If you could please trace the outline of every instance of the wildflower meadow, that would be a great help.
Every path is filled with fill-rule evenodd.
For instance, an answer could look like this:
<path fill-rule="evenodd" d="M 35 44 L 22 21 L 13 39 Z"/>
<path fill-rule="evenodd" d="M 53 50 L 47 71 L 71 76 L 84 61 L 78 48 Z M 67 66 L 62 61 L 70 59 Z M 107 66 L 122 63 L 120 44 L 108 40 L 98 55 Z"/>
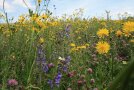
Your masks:
<path fill-rule="evenodd" d="M 27 8 L 28 12 L 18 17 L 16 22 L 12 22 L 8 17 L 8 12 L 7 14 L 4 8 L 4 4 L 7 0 L 3 0 L 3 11 L 0 16 L 0 20 L 1 19 L 5 21 L 0 24 L 0 90 L 134 90 L 134 17 L 129 17 L 116 20 L 113 20 L 109 18 L 105 19 L 101 19 L 96 17 L 88 18 L 82 18 L 81 15 L 83 13 L 82 9 L 78 9 L 74 14 L 68 17 L 64 15 L 60 17 L 53 16 L 53 12 L 48 9 L 50 0 L 36 0 L 36 10 L 30 9 L 25 0 L 23 2 Z M 105 14 L 108 15 L 108 13 Z"/>

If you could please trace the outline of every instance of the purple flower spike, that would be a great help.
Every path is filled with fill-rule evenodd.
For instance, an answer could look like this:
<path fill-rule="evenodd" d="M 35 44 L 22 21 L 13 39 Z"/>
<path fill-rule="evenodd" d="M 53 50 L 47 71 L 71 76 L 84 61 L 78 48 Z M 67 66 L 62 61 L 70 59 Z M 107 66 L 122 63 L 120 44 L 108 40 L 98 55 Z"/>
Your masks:
<path fill-rule="evenodd" d="M 66 26 L 65 30 L 65 34 L 68 38 L 70 36 L 70 32 L 71 26 L 70 24 Z"/>
<path fill-rule="evenodd" d="M 51 80 L 49 79 L 47 83 L 49 84 L 51 89 L 53 88 L 53 80 Z"/>
<path fill-rule="evenodd" d="M 71 57 L 69 56 L 68 55 L 65 59 L 65 60 L 67 64 L 71 61 Z"/>
<path fill-rule="evenodd" d="M 43 64 L 42 65 L 43 70 L 46 74 L 49 70 L 48 65 L 45 63 Z"/>
<path fill-rule="evenodd" d="M 67 72 L 68 68 L 65 64 L 63 67 L 63 71 L 66 72 Z"/>
<path fill-rule="evenodd" d="M 55 78 L 55 84 L 59 87 L 62 76 L 62 75 L 59 71 L 57 75 Z"/>

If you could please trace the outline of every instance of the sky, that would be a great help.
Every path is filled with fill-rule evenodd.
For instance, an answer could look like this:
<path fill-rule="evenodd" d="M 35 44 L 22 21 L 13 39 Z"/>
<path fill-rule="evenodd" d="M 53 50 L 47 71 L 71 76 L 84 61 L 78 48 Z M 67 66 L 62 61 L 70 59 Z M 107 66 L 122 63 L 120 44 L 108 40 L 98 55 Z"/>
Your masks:
<path fill-rule="evenodd" d="M 134 16 L 134 4 L 133 6 L 134 0 L 51 0 L 49 5 L 49 9 L 53 12 L 55 16 L 62 16 L 64 14 L 72 14 L 75 9 L 83 8 L 84 9 L 84 13 L 83 17 L 90 17 L 88 18 L 95 16 L 99 18 L 103 17 L 106 18 L 106 15 L 105 10 L 106 10 L 110 11 L 110 15 L 112 19 L 117 19 L 119 13 L 122 14 L 126 12 L 132 16 Z M 23 2 L 23 0 L 4 0 L 6 1 L 5 4 L 5 9 L 8 15 L 8 17 L 15 17 L 13 18 L 17 19 L 19 15 L 24 14 L 29 11 L 27 9 L 27 8 Z M 34 10 L 35 8 L 35 0 L 25 0 L 25 1 L 30 8 Z M 0 12 L 4 11 L 2 10 L 3 4 L 2 5 L 3 0 L 0 0 Z M 56 6 L 56 10 L 54 12 L 53 8 L 53 4 L 54 5 Z"/>

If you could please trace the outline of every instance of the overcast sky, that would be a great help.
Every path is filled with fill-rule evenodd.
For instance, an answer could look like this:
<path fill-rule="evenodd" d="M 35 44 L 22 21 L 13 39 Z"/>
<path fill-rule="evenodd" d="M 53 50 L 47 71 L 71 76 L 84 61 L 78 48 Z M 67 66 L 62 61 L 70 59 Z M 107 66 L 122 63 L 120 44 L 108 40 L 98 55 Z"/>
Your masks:
<path fill-rule="evenodd" d="M 53 5 L 56 5 L 56 11 L 54 13 L 55 15 L 60 16 L 63 14 L 67 13 L 68 14 L 72 14 L 72 12 L 76 9 L 83 8 L 84 10 L 84 17 L 90 17 L 94 16 L 99 17 L 106 17 L 105 10 L 110 10 L 111 12 L 111 16 L 113 19 L 117 18 L 117 14 L 119 13 L 124 14 L 122 13 L 127 12 L 133 16 L 134 14 L 134 0 L 51 0 L 49 7 L 51 11 L 52 10 L 53 12 Z M 6 12 L 8 12 L 8 16 L 17 18 L 20 15 L 26 13 L 24 12 L 28 12 L 26 7 L 24 3 L 23 4 L 23 0 L 6 0 L 5 4 Z M 25 0 L 29 7 L 33 9 L 35 8 L 34 3 L 35 0 Z M 2 4 L 3 0 L 0 0 L 0 11 L 2 11 Z"/>

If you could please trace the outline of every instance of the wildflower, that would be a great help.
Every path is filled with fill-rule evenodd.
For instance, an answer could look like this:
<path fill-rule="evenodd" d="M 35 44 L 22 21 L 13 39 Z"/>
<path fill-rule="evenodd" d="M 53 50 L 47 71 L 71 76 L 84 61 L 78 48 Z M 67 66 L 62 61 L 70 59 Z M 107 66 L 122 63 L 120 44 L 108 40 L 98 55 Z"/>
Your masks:
<path fill-rule="evenodd" d="M 60 57 L 57 59 L 61 60 L 65 60 L 65 58 Z"/>
<path fill-rule="evenodd" d="M 49 17 L 45 14 L 42 14 L 41 18 L 42 16 L 42 19 L 47 19 Z"/>
<path fill-rule="evenodd" d="M 40 38 L 39 41 L 40 44 L 44 43 L 44 38 Z"/>
<path fill-rule="evenodd" d="M 131 39 L 130 42 L 133 43 L 134 43 L 134 39 Z"/>
<path fill-rule="evenodd" d="M 84 45 L 76 47 L 79 49 L 86 49 L 86 46 Z"/>
<path fill-rule="evenodd" d="M 70 44 L 71 47 L 75 47 L 76 45 L 73 43 Z"/>
<path fill-rule="evenodd" d="M 14 86 L 18 85 L 18 81 L 14 79 L 10 79 L 9 81 L 8 79 L 8 85 L 10 86 Z"/>
<path fill-rule="evenodd" d="M 70 52 L 76 51 L 80 50 L 76 47 L 72 48 L 71 48 Z"/>
<path fill-rule="evenodd" d="M 93 72 L 92 68 L 88 68 L 88 70 L 87 70 L 89 74 L 92 74 Z"/>
<path fill-rule="evenodd" d="M 81 39 L 80 35 L 78 38 L 79 39 Z"/>
<path fill-rule="evenodd" d="M 72 71 L 68 73 L 67 76 L 71 78 L 72 77 L 76 75 L 76 71 Z"/>
<path fill-rule="evenodd" d="M 42 45 L 40 45 L 39 47 L 38 45 L 37 52 L 37 60 L 36 58 L 37 64 L 39 64 L 40 65 L 41 63 L 41 67 L 45 73 L 47 73 L 49 70 L 49 68 L 46 62 L 45 52 L 44 51 L 42 47 Z"/>
<path fill-rule="evenodd" d="M 123 26 L 123 31 L 126 32 L 131 32 L 129 33 L 134 32 L 134 22 L 127 21 L 129 22 L 125 22 Z"/>
<path fill-rule="evenodd" d="M 127 62 L 126 61 L 122 61 L 123 64 L 127 64 Z"/>
<path fill-rule="evenodd" d="M 116 33 L 116 36 L 119 37 L 123 34 L 122 33 L 119 29 Z"/>
<path fill-rule="evenodd" d="M 72 88 L 67 88 L 67 90 L 72 90 Z"/>
<path fill-rule="evenodd" d="M 60 82 L 62 77 L 62 75 L 59 71 L 57 75 L 55 78 L 55 84 L 59 87 Z"/>
<path fill-rule="evenodd" d="M 43 0 L 38 0 L 39 5 L 42 1 Z"/>
<path fill-rule="evenodd" d="M 123 26 L 123 31 L 125 35 L 125 36 L 129 36 L 133 31 L 134 33 L 134 22 L 127 21 L 129 22 L 125 22 Z"/>
<path fill-rule="evenodd" d="M 55 21 L 50 24 L 53 26 L 57 26 L 59 24 L 57 23 L 59 22 Z"/>
<path fill-rule="evenodd" d="M 108 52 L 110 49 L 110 45 L 106 42 L 100 41 L 102 42 L 98 42 L 96 46 L 97 51 L 99 54 L 103 54 L 108 53 Z"/>
<path fill-rule="evenodd" d="M 30 16 L 30 20 L 33 21 L 37 20 L 38 16 L 37 14 L 33 14 L 31 18 Z"/>
<path fill-rule="evenodd" d="M 98 90 L 98 88 L 94 88 L 93 90 Z"/>
<path fill-rule="evenodd" d="M 48 66 L 50 68 L 54 67 L 54 64 L 53 63 L 49 63 Z"/>
<path fill-rule="evenodd" d="M 86 47 L 90 47 L 89 46 L 88 42 L 87 44 L 85 44 Z"/>
<path fill-rule="evenodd" d="M 23 23 L 25 19 L 25 17 L 23 16 L 19 16 L 18 22 L 21 23 Z"/>
<path fill-rule="evenodd" d="M 80 80 L 84 80 L 85 79 L 85 75 L 81 75 L 80 78 Z"/>
<path fill-rule="evenodd" d="M 77 82 L 78 86 L 81 86 L 85 84 L 87 82 L 84 80 L 78 80 Z"/>
<path fill-rule="evenodd" d="M 67 72 L 69 64 L 70 64 L 70 60 L 71 60 L 70 56 L 65 57 L 67 58 L 61 59 L 60 63 L 61 61 L 62 65 L 62 66 L 59 67 L 62 68 L 63 71 L 66 72 Z"/>
<path fill-rule="evenodd" d="M 49 70 L 49 68 L 47 64 L 46 63 L 42 63 L 42 68 L 45 73 L 47 73 Z"/>
<path fill-rule="evenodd" d="M 71 25 L 69 24 L 68 24 L 65 29 L 66 32 L 70 32 Z"/>
<path fill-rule="evenodd" d="M 71 26 L 72 25 L 68 24 L 65 29 L 65 34 L 68 38 L 70 36 L 70 32 Z"/>
<path fill-rule="evenodd" d="M 64 72 L 67 72 L 68 68 L 68 66 L 67 65 L 63 65 L 62 69 L 63 69 Z"/>
<path fill-rule="evenodd" d="M 106 29 L 99 29 L 99 31 L 97 33 L 98 37 L 103 38 L 105 36 L 109 36 L 109 31 Z"/>
<path fill-rule="evenodd" d="M 90 81 L 91 84 L 94 84 L 95 82 L 94 78 L 93 80 L 92 78 Z"/>
<path fill-rule="evenodd" d="M 77 80 L 78 86 L 82 86 L 83 85 L 83 81 L 82 80 L 78 80 L 78 82 Z"/>
<path fill-rule="evenodd" d="M 51 80 L 49 79 L 47 83 L 50 85 L 51 89 L 52 89 L 54 85 L 53 84 L 53 80 Z"/>
<path fill-rule="evenodd" d="M 45 24 L 40 20 L 37 21 L 36 19 L 36 23 L 41 27 L 45 27 Z"/>
<path fill-rule="evenodd" d="M 68 55 L 65 59 L 66 64 L 70 64 L 69 63 L 71 59 L 70 55 L 69 57 Z"/>

